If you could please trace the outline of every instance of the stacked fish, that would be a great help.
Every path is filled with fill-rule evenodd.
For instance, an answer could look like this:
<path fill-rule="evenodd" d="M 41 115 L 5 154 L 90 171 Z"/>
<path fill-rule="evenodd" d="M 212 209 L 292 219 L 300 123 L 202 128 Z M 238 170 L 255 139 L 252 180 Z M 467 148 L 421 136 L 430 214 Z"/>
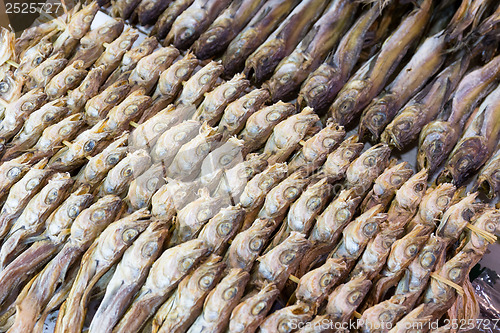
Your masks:
<path fill-rule="evenodd" d="M 468 274 L 485 253 L 500 225 L 500 210 L 487 201 L 500 193 L 500 154 L 498 146 L 500 127 L 500 55 L 496 55 L 499 35 L 500 5 L 490 0 L 434 1 L 378 1 L 370 5 L 348 0 L 190 0 L 121 0 L 99 3 L 117 17 L 90 29 L 100 6 L 94 2 L 70 10 L 53 21 L 41 21 L 18 37 L 3 28 L 0 47 L 0 203 L 0 332 L 43 332 L 47 317 L 58 310 L 54 332 L 349 332 L 446 332 L 456 329 L 437 320 L 471 323 L 479 314 Z M 393 150 L 405 150 L 418 141 L 418 171 L 390 156 Z M 154 26 L 149 37 L 138 43 L 139 32 L 122 21 Z M 474 191 L 469 193 L 461 186 L 475 174 Z M 358 121 L 358 136 L 345 133 Z M 429 184 L 443 162 L 435 183 Z"/>

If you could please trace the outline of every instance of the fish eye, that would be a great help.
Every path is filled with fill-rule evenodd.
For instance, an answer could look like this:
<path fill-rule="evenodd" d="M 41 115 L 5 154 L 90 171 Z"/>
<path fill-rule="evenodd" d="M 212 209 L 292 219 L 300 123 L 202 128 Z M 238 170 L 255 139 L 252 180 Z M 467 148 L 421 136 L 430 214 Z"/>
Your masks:
<path fill-rule="evenodd" d="M 256 99 L 254 98 L 250 98 L 243 103 L 243 107 L 244 109 L 248 109 L 252 107 L 253 105 L 254 103 L 255 105 Z"/>
<path fill-rule="evenodd" d="M 202 156 L 208 153 L 210 149 L 210 145 L 207 143 L 201 143 L 196 149 L 197 156 L 198 155 Z"/>
<path fill-rule="evenodd" d="M 187 136 L 187 133 L 185 132 L 179 132 L 181 133 L 177 133 L 174 137 L 174 141 L 179 142 L 185 140 Z"/>
<path fill-rule="evenodd" d="M 470 166 L 472 163 L 470 157 L 466 156 L 461 158 L 460 158 L 458 162 L 457 163 L 457 167 L 458 171 L 463 172 L 467 171 L 467 170 Z"/>
<path fill-rule="evenodd" d="M 45 203 L 49 205 L 50 204 L 54 203 L 57 200 L 58 196 L 58 190 L 56 189 L 52 189 L 47 195 L 46 200 L 45 198 Z"/>
<path fill-rule="evenodd" d="M 223 94 L 224 98 L 229 99 L 233 97 L 236 94 L 237 90 L 235 87 L 229 87 L 229 88 L 225 90 Z"/>
<path fill-rule="evenodd" d="M 217 232 L 219 235 L 220 236 L 226 236 L 230 233 L 232 229 L 232 225 L 229 223 L 227 222 L 223 222 L 225 223 L 220 223 L 217 227 Z"/>
<path fill-rule="evenodd" d="M 211 75 L 207 73 L 207 74 L 202 75 L 199 80 L 199 82 L 201 85 L 205 85 L 210 81 L 211 77 Z"/>
<path fill-rule="evenodd" d="M 379 315 L 379 320 L 382 322 L 388 322 L 392 321 L 393 317 L 393 314 L 389 311 L 385 311 Z"/>
<path fill-rule="evenodd" d="M 73 75 L 68 75 L 65 80 L 65 82 L 67 85 L 71 85 L 75 80 L 75 76 Z"/>
<path fill-rule="evenodd" d="M 67 213 L 70 218 L 74 219 L 79 215 L 80 211 L 79 207 L 75 205 L 73 205 L 68 208 Z"/>
<path fill-rule="evenodd" d="M 99 34 L 104 35 L 110 30 L 109 27 L 104 27 L 99 30 Z"/>
<path fill-rule="evenodd" d="M 485 230 L 489 232 L 494 233 L 496 229 L 496 223 L 490 222 L 485 225 Z"/>
<path fill-rule="evenodd" d="M 255 237 L 249 242 L 249 246 L 250 250 L 256 252 L 260 251 L 264 243 L 264 242 L 261 238 Z"/>
<path fill-rule="evenodd" d="M 357 304 L 358 301 L 362 301 L 361 300 L 363 296 L 361 291 L 355 291 L 350 294 L 349 295 L 347 299 L 348 302 L 353 305 Z"/>
<path fill-rule="evenodd" d="M 89 140 L 84 146 L 83 148 L 85 152 L 88 152 L 86 153 L 93 151 L 94 147 L 95 149 L 96 144 L 94 140 Z"/>
<path fill-rule="evenodd" d="M 325 287 L 329 286 L 331 283 L 334 277 L 334 275 L 330 273 L 327 273 L 323 275 L 320 280 L 320 286 Z"/>
<path fill-rule="evenodd" d="M 112 94 L 105 99 L 105 103 L 112 104 L 117 102 L 119 98 L 119 95 L 117 94 Z"/>
<path fill-rule="evenodd" d="M 350 149 L 346 149 L 345 151 L 344 149 L 343 155 L 342 153 L 344 159 L 351 159 L 354 155 L 354 151 Z"/>
<path fill-rule="evenodd" d="M 232 162 L 233 158 L 233 156 L 232 156 L 228 154 L 229 155 L 225 155 L 220 158 L 220 163 L 222 166 L 226 166 Z"/>
<path fill-rule="evenodd" d="M 396 128 L 400 131 L 405 132 L 409 130 L 413 124 L 410 120 L 401 120 L 396 126 Z"/>
<path fill-rule="evenodd" d="M 443 209 L 447 207 L 450 201 L 449 197 L 446 195 L 442 195 L 444 196 L 440 196 L 436 201 L 436 205 L 437 203 L 438 207 Z"/>
<path fill-rule="evenodd" d="M 197 217 L 198 221 L 202 222 L 203 221 L 207 221 L 210 217 L 211 213 L 210 209 L 206 208 L 207 209 L 203 209 L 198 212 Z"/>
<path fill-rule="evenodd" d="M 287 73 L 283 75 L 279 78 L 279 80 L 282 84 L 286 84 L 292 77 L 293 76 L 289 73 Z"/>
<path fill-rule="evenodd" d="M 154 64 L 162 64 L 166 61 L 168 57 L 166 56 L 159 56 L 161 57 L 157 57 L 154 61 Z"/>
<path fill-rule="evenodd" d="M 376 232 L 377 228 L 377 224 L 372 222 L 373 223 L 367 223 L 363 228 L 363 230 L 366 236 L 369 237 L 370 237 Z"/>
<path fill-rule="evenodd" d="M 327 148 L 331 148 L 332 147 L 336 144 L 336 140 L 335 140 L 332 138 L 325 138 L 322 143 L 323 147 Z"/>
<path fill-rule="evenodd" d="M 99 209 L 95 211 L 92 214 L 90 219 L 95 222 L 99 222 L 103 220 L 105 218 L 106 214 L 105 210 L 103 209 Z"/>
<path fill-rule="evenodd" d="M 335 215 L 335 219 L 341 223 L 347 221 L 350 217 L 351 214 L 348 209 L 344 208 L 339 210 L 338 210 L 336 214 Z"/>
<path fill-rule="evenodd" d="M 278 111 L 273 111 L 266 116 L 266 120 L 270 122 L 274 122 L 278 120 L 281 116 L 281 113 Z"/>
<path fill-rule="evenodd" d="M 291 263 L 296 257 L 296 252 L 293 250 L 286 250 L 288 251 L 284 251 L 279 257 L 279 260 L 283 265 L 287 265 Z"/>
<path fill-rule="evenodd" d="M 462 275 L 462 269 L 455 267 L 450 270 L 448 274 L 450 280 L 451 280 L 454 282 L 459 281 Z"/>
<path fill-rule="evenodd" d="M 497 170 L 492 176 L 492 180 L 493 178 L 496 182 L 500 182 L 500 170 Z"/>
<path fill-rule="evenodd" d="M 53 119 L 54 121 L 55 115 L 52 113 L 48 113 L 44 115 L 43 120 L 45 122 L 51 122 Z"/>
<path fill-rule="evenodd" d="M 63 126 L 65 127 L 60 128 L 59 133 L 62 137 L 64 137 L 68 136 L 71 132 L 71 127 L 69 126 Z"/>
<path fill-rule="evenodd" d="M 131 229 L 127 229 L 123 232 L 122 237 L 123 241 L 127 243 L 130 242 L 135 239 L 135 237 L 138 235 L 139 231 L 133 228 L 129 228 Z"/>
<path fill-rule="evenodd" d="M 415 192 L 418 192 L 416 193 L 423 191 L 425 187 L 424 184 L 420 183 L 417 183 L 414 187 Z"/>
<path fill-rule="evenodd" d="M 7 173 L 7 177 L 11 179 L 14 179 L 20 176 L 21 172 L 22 172 L 20 168 L 18 167 L 12 167 Z"/>
<path fill-rule="evenodd" d="M 161 122 L 159 123 L 158 123 L 153 126 L 153 130 L 155 133 L 159 133 L 164 131 L 166 128 L 167 127 L 165 123 Z"/>
<path fill-rule="evenodd" d="M 241 170 L 240 169 L 240 173 L 239 178 L 246 179 L 248 179 L 252 177 L 253 173 L 253 169 L 250 167 L 246 167 Z"/>
<path fill-rule="evenodd" d="M 291 332 L 291 327 L 289 322 L 285 319 L 279 323 L 277 328 L 279 333 L 287 333 Z"/>
<path fill-rule="evenodd" d="M 395 186 L 399 186 L 403 181 L 402 177 L 398 175 L 392 175 L 390 179 L 390 183 Z"/>
<path fill-rule="evenodd" d="M 314 98 L 320 94 L 325 90 L 326 86 L 323 84 L 322 84 L 315 87 L 308 91 L 310 92 L 308 93 L 311 98 Z"/>
<path fill-rule="evenodd" d="M 119 160 L 119 155 L 115 154 L 114 154 L 107 156 L 107 164 L 109 165 L 113 165 L 117 164 L 120 159 Z"/>
<path fill-rule="evenodd" d="M 44 59 L 40 56 L 39 56 L 35 58 L 34 58 L 32 62 L 33 67 L 34 66 L 38 66 L 43 60 Z"/>
<path fill-rule="evenodd" d="M 84 22 L 87 23 L 91 22 L 93 19 L 93 17 L 89 15 L 87 17 L 86 15 L 83 19 Z M 78 28 L 76 29 L 74 30 L 76 31 L 80 31 L 80 29 Z"/>
<path fill-rule="evenodd" d="M 386 119 L 386 117 L 384 113 L 378 113 L 374 115 L 373 115 L 371 119 L 372 124 L 378 127 L 383 126 Z"/>
<path fill-rule="evenodd" d="M 265 301 L 260 301 L 262 302 L 258 302 L 251 310 L 251 314 L 255 316 L 257 316 L 263 312 L 266 309 L 267 305 Z"/>
<path fill-rule="evenodd" d="M 188 71 L 188 69 L 184 67 L 182 67 L 178 68 L 175 72 L 175 76 L 179 78 L 182 78 L 187 75 Z"/>
<path fill-rule="evenodd" d="M 1 93 L 5 93 L 8 92 L 10 87 L 8 83 L 6 82 L 0 82 L 0 91 Z"/>
<path fill-rule="evenodd" d="M 206 290 L 210 288 L 214 280 L 214 278 L 213 274 L 206 274 L 208 275 L 204 275 L 199 281 L 199 286 L 202 290 Z"/>
<path fill-rule="evenodd" d="M 296 198 L 299 193 L 299 190 L 295 187 L 288 187 L 284 192 L 284 197 L 288 200 L 292 200 Z"/>
<path fill-rule="evenodd" d="M 120 43 L 119 46 L 121 49 L 125 49 L 129 47 L 130 45 L 130 41 L 124 41 Z"/>
<path fill-rule="evenodd" d="M 142 256 L 147 258 L 153 256 L 151 255 L 155 254 L 158 248 L 158 243 L 154 241 L 152 241 L 143 245 L 141 252 Z"/>
<path fill-rule="evenodd" d="M 466 221 L 470 222 L 474 214 L 473 210 L 469 208 L 466 208 L 462 213 L 462 218 Z"/>
<path fill-rule="evenodd" d="M 429 252 L 427 252 L 423 254 L 421 258 L 420 263 L 424 268 L 429 268 L 433 266 L 436 261 L 436 257 L 433 253 Z"/>
<path fill-rule="evenodd" d="M 123 169 L 122 174 L 125 178 L 128 178 L 132 176 L 133 175 L 133 171 L 132 166 L 131 168 L 128 164 L 127 167 Z"/>
<path fill-rule="evenodd" d="M 318 197 L 312 197 L 307 201 L 306 206 L 308 209 L 313 211 L 319 208 L 321 204 L 321 199 Z"/>
<path fill-rule="evenodd" d="M 368 167 L 374 167 L 376 165 L 376 161 L 375 157 L 371 156 L 368 156 L 368 157 L 364 159 L 363 164 Z"/>
<path fill-rule="evenodd" d="M 159 183 L 159 179 L 155 177 L 153 178 L 152 178 L 147 181 L 146 188 L 150 191 L 155 191 L 157 188 Z"/>
<path fill-rule="evenodd" d="M 442 153 L 443 147 L 443 143 L 439 140 L 435 140 L 431 145 L 429 149 L 430 153 L 434 155 L 438 155 Z"/>
<path fill-rule="evenodd" d="M 212 43 L 216 41 L 217 40 L 217 36 L 215 34 L 213 35 L 212 35 L 206 39 L 207 44 L 208 43 Z"/>
<path fill-rule="evenodd" d="M 39 179 L 35 178 L 31 179 L 26 183 L 25 189 L 28 191 L 30 191 L 37 187 L 40 183 Z"/>
<path fill-rule="evenodd" d="M 194 31 L 191 29 L 185 29 L 181 34 L 181 39 L 187 39 L 191 37 L 192 35 L 193 37 Z"/>
<path fill-rule="evenodd" d="M 131 105 L 127 107 L 124 111 L 125 114 L 128 115 L 132 115 L 136 113 L 139 109 L 139 107 L 138 106 L 134 104 L 135 105 Z"/>
<path fill-rule="evenodd" d="M 415 244 L 410 244 L 405 250 L 405 254 L 409 257 L 414 257 L 418 252 L 418 246 Z"/>
<path fill-rule="evenodd" d="M 52 74 L 53 72 L 53 67 L 51 66 L 49 66 L 47 67 L 42 70 L 42 74 L 45 76 L 48 76 Z"/>
<path fill-rule="evenodd" d="M 233 298 L 234 298 L 238 291 L 236 287 L 231 287 L 227 289 L 226 289 L 223 294 L 223 299 L 225 300 L 229 300 Z"/>
<path fill-rule="evenodd" d="M 350 112 L 351 112 L 354 107 L 354 100 L 353 100 L 349 98 L 344 100 L 339 107 L 339 112 L 342 114 L 346 114 Z"/>
<path fill-rule="evenodd" d="M 181 271 L 185 272 L 186 271 L 187 271 L 193 266 L 194 262 L 195 261 L 191 258 L 186 258 L 181 261 L 180 266 Z"/>

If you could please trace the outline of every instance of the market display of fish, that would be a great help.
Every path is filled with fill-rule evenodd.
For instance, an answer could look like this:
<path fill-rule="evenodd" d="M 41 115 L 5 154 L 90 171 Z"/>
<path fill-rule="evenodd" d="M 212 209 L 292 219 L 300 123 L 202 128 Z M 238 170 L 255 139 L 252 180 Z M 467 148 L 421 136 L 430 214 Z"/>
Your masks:
<path fill-rule="evenodd" d="M 2 27 L 0 36 L 0 332 L 110 332 L 174 333 L 333 332 L 362 332 L 412 332 L 411 325 L 419 332 L 456 332 L 441 324 L 447 320 L 474 321 L 480 313 L 470 273 L 497 240 L 499 225 L 500 54 L 500 7 L 493 0 L 358 0 L 101 0 L 71 7 L 63 3 L 62 17 L 41 17 L 20 35 Z"/>

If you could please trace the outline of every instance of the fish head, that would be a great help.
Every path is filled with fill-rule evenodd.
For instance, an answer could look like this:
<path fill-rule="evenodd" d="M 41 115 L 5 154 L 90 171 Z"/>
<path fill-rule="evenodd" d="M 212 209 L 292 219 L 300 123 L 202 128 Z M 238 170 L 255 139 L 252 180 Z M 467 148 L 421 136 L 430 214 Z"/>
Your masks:
<path fill-rule="evenodd" d="M 415 115 L 425 114 L 422 106 L 414 104 L 414 105 L 404 107 L 399 114 L 385 129 L 381 136 L 381 141 L 386 143 L 393 147 L 402 150 L 409 142 L 411 140 L 418 135 L 417 130 L 420 128 L 414 124 L 419 120 Z"/>
<path fill-rule="evenodd" d="M 394 112 L 391 109 L 393 104 L 395 100 L 395 96 L 391 94 L 387 94 L 371 102 L 369 106 L 364 110 L 359 130 L 360 137 L 362 137 L 368 133 L 371 135 L 373 141 L 378 141 L 380 134 L 385 127 L 391 119 L 390 118 Z"/>
<path fill-rule="evenodd" d="M 443 161 L 454 146 L 457 141 L 459 133 L 457 131 L 455 125 L 442 121 L 434 121 L 423 128 L 420 134 L 419 143 L 419 147 L 417 155 L 417 161 L 419 168 L 423 168 L 428 169 L 430 173 L 435 170 Z"/>
<path fill-rule="evenodd" d="M 427 225 L 434 225 L 436 220 L 438 220 L 449 206 L 451 204 L 452 198 L 456 190 L 455 186 L 449 183 L 442 183 L 433 189 L 429 189 L 423 197 L 419 207 L 419 212 L 418 212 L 421 222 Z"/>
<path fill-rule="evenodd" d="M 361 276 L 352 279 L 348 282 L 339 286 L 330 294 L 327 307 L 327 312 L 332 314 L 336 318 L 342 318 L 342 315 L 346 313 L 350 313 L 360 305 L 371 287 L 372 282 L 365 277 Z"/>
<path fill-rule="evenodd" d="M 231 32 L 228 28 L 231 24 L 231 20 L 227 18 L 222 19 L 224 20 L 218 20 L 217 25 L 215 25 L 206 32 L 195 42 L 193 46 L 194 52 L 197 58 L 203 60 L 208 58 L 212 55 L 216 53 L 220 48 L 219 42 L 227 39 L 227 35 Z"/>
<path fill-rule="evenodd" d="M 317 70 L 310 74 L 302 86 L 300 90 L 297 102 L 301 107 L 310 106 L 317 110 L 319 105 L 324 106 L 320 104 L 322 99 L 326 96 L 332 93 L 332 90 L 337 92 L 340 88 L 337 83 L 339 80 L 337 79 L 341 73 L 337 68 L 323 63 Z"/>
<path fill-rule="evenodd" d="M 362 91 L 366 90 L 368 83 L 367 81 L 359 80 L 354 80 L 346 85 L 339 93 L 338 97 L 336 99 L 329 109 L 329 113 L 333 119 L 337 122 L 342 125 L 346 125 L 351 122 L 357 112 L 359 108 L 359 100 L 362 96 Z"/>
<path fill-rule="evenodd" d="M 474 204 L 478 194 L 477 192 L 470 194 L 455 204 L 451 206 L 446 210 L 436 231 L 436 235 L 446 239 L 454 240 L 459 236 L 466 224 L 471 222 L 476 213 Z"/>
<path fill-rule="evenodd" d="M 83 7 L 82 9 L 71 15 L 70 24 L 68 24 L 68 32 L 72 38 L 79 39 L 83 37 L 90 27 L 93 20 L 99 8 L 98 2 L 94 1 L 88 5 Z"/>
<path fill-rule="evenodd" d="M 396 194 L 396 199 L 400 207 L 407 209 L 413 210 L 417 208 L 423 197 L 426 191 L 427 186 L 428 172 L 426 169 L 423 169 L 414 175 L 407 181 L 401 187 Z"/>
<path fill-rule="evenodd" d="M 378 196 L 380 196 L 389 191 L 387 190 L 400 188 L 411 176 L 413 174 L 413 170 L 409 166 L 408 162 L 402 162 L 389 169 L 378 177 L 373 186 L 373 193 Z"/>
<path fill-rule="evenodd" d="M 262 84 L 262 87 L 270 91 L 271 97 L 271 101 L 276 102 L 282 99 L 287 98 L 297 89 L 300 82 L 297 82 L 298 78 L 296 73 L 300 70 L 300 64 L 293 61 L 288 61 L 285 63 L 280 63 L 277 69 L 271 78 Z"/>

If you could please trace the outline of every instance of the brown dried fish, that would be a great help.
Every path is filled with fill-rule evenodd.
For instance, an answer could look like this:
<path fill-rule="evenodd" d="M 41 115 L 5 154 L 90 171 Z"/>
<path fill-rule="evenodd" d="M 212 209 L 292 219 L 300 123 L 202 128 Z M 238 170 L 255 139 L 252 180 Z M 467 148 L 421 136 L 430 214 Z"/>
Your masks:
<path fill-rule="evenodd" d="M 168 7 L 165 10 L 159 17 L 150 33 L 151 37 L 156 35 L 156 39 L 161 40 L 165 38 L 171 29 L 174 22 L 180 14 L 186 10 L 195 0 L 178 0 L 176 1 L 172 1 Z"/>
<path fill-rule="evenodd" d="M 299 327 L 311 320 L 314 314 L 313 308 L 307 304 L 303 303 L 291 305 L 271 313 L 261 324 L 258 332 L 267 333 L 277 332 L 290 333 L 297 327 Z"/>
<path fill-rule="evenodd" d="M 127 81 L 123 80 L 124 81 L 118 81 L 113 84 L 107 88 L 97 95 L 88 100 L 85 105 L 85 114 L 87 123 L 91 125 L 95 125 L 99 121 L 105 118 L 110 110 L 115 106 L 122 102 L 126 97 L 129 93 L 131 89 L 131 85 Z"/>
<path fill-rule="evenodd" d="M 478 194 L 477 192 L 470 194 L 456 203 L 450 206 L 444 213 L 440 223 L 437 228 L 435 234 L 440 237 L 443 238 L 447 245 L 457 240 L 468 222 L 470 223 L 476 212 L 474 204 Z"/>
<path fill-rule="evenodd" d="M 126 312 L 113 330 L 118 333 L 121 332 L 139 331 L 144 324 L 167 299 L 170 293 L 177 285 L 200 261 L 208 252 L 208 248 L 203 241 L 195 239 L 168 249 L 156 260 L 152 266 L 147 279 Z"/>
<path fill-rule="evenodd" d="M 49 57 L 53 50 L 53 45 L 51 42 L 49 37 L 43 37 L 39 42 L 18 56 L 20 60 L 19 66 L 14 73 L 16 76 L 21 75 L 26 75 L 33 69 L 42 63 L 46 59 Z"/>
<path fill-rule="evenodd" d="M 71 64 L 65 68 L 59 73 L 53 77 L 50 81 L 45 87 L 45 92 L 50 100 L 56 99 L 66 94 L 70 90 L 76 88 L 81 82 L 87 74 L 87 72 L 84 67 L 84 61 L 76 61 Z"/>
<path fill-rule="evenodd" d="M 18 60 L 23 58 L 27 50 L 28 50 L 37 44 L 44 38 L 60 31 L 60 27 L 59 25 L 60 21 L 54 20 L 43 22 L 40 20 L 35 20 L 32 25 L 28 28 L 23 30 L 21 35 L 15 39 L 14 53 Z M 6 50 L 5 57 L 12 51 Z M 10 38 L 7 35 L 3 38 Z M 6 42 L 4 45 L 9 46 Z"/>
<path fill-rule="evenodd" d="M 339 180 L 344 178 L 348 169 L 351 164 L 359 155 L 364 147 L 364 143 L 358 141 L 358 136 L 354 135 L 344 140 L 337 149 L 327 155 L 326 160 L 318 173 L 318 177 L 327 177 L 332 182 Z"/>
<path fill-rule="evenodd" d="M 489 199 L 494 198 L 500 194 L 500 150 L 498 150 L 488 162 L 484 166 L 479 173 L 478 180 L 477 178 L 475 188 L 478 189 L 486 194 Z"/>
<path fill-rule="evenodd" d="M 225 253 L 228 244 L 240 229 L 243 220 L 244 212 L 240 205 L 236 205 L 223 208 L 207 222 L 198 235 L 198 239 L 204 240 L 208 245 L 211 252 L 218 255 Z"/>
<path fill-rule="evenodd" d="M 25 85 L 25 89 L 30 90 L 38 87 L 43 88 L 48 84 L 53 77 L 64 69 L 68 63 L 68 61 L 62 53 L 56 53 L 42 62 L 42 63 L 33 69 L 28 73 L 28 78 Z"/>
<path fill-rule="evenodd" d="M 203 308 L 203 303 L 210 291 L 216 286 L 223 275 L 225 264 L 219 256 L 212 255 L 195 270 L 184 278 L 179 284 L 175 292 L 169 298 L 159 309 L 153 319 L 152 328 L 152 333 L 178 333 L 187 331 L 187 330 L 201 313 Z"/>
<path fill-rule="evenodd" d="M 152 198 L 152 215 L 157 219 L 169 220 L 180 210 L 197 197 L 197 193 L 200 188 L 199 182 L 183 182 L 172 179 L 167 179 L 167 183 L 158 190 Z"/>
<path fill-rule="evenodd" d="M 335 323 L 343 323 L 347 322 L 366 296 L 372 284 L 371 281 L 363 277 L 359 277 L 350 280 L 350 281 L 337 287 L 329 296 L 328 303 L 326 308 L 327 318 Z"/>
<path fill-rule="evenodd" d="M 76 113 L 81 112 L 83 108 L 87 101 L 98 94 L 99 87 L 104 79 L 104 67 L 100 66 L 101 67 L 92 68 L 88 73 L 81 83 L 78 88 L 70 91 L 67 94 L 66 104 L 72 113 Z"/>
<path fill-rule="evenodd" d="M 181 104 L 188 105 L 192 104 L 196 106 L 200 103 L 203 98 L 204 94 L 212 89 L 220 75 L 222 74 L 224 67 L 218 62 L 211 61 L 197 72 L 188 80 L 183 85 L 182 91 L 174 104 Z"/>
<path fill-rule="evenodd" d="M 5 198 L 7 194 L 16 183 L 30 170 L 30 166 L 32 157 L 32 153 L 26 153 L 18 157 L 9 161 L 4 162 L 0 164 L 0 202 L 3 203 Z"/>
<path fill-rule="evenodd" d="M 121 35 L 112 42 L 105 47 L 105 50 L 94 63 L 94 67 L 105 66 L 103 77 L 106 78 L 119 66 L 125 53 L 129 51 L 139 36 L 138 31 L 134 29 L 127 28 Z"/>
<path fill-rule="evenodd" d="M 363 333 L 373 332 L 388 333 L 390 328 L 394 327 L 395 323 L 400 320 L 409 309 L 403 304 L 405 298 L 401 295 L 397 295 L 392 297 L 388 300 L 379 303 L 365 310 L 359 320 L 363 323 L 359 329 Z"/>

